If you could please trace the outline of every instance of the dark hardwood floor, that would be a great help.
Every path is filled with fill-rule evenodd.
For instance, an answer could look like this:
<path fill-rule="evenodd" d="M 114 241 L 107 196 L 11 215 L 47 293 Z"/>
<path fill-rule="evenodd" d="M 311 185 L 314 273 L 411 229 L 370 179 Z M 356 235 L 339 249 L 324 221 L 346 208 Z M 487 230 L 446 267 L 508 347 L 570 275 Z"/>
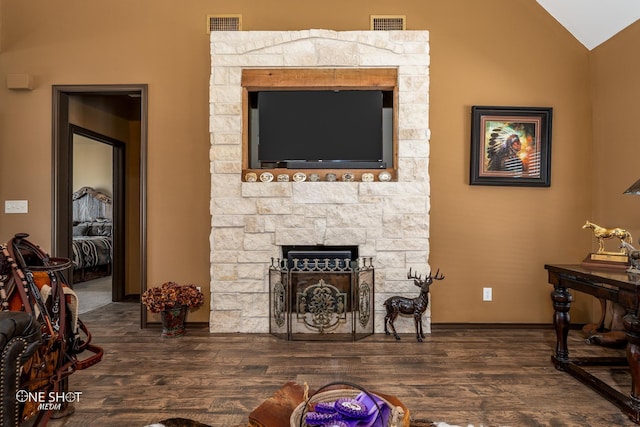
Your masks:
<path fill-rule="evenodd" d="M 234 427 L 247 425 L 249 413 L 288 381 L 306 382 L 313 388 L 334 381 L 349 381 L 380 392 L 397 396 L 410 410 L 413 419 L 431 420 L 461 425 L 490 426 L 635 426 L 619 409 L 567 374 L 557 371 L 549 361 L 556 341 L 552 329 L 435 329 L 422 343 L 417 343 L 413 335 L 403 335 L 401 341 L 379 334 L 354 342 L 284 341 L 266 334 L 209 334 L 207 328 L 187 326 L 187 335 L 173 339 L 161 339 L 159 329 L 139 329 L 139 305 L 134 303 L 114 303 L 81 316 L 93 334 L 93 342 L 106 350 L 102 363 L 71 375 L 69 390 L 82 393 L 73 416 L 49 422 L 51 427 L 94 426 L 128 426 L 139 427 L 171 417 L 189 418 L 214 426 Z M 579 331 L 570 331 L 571 355 L 621 355 L 625 352 L 585 344 Z M 628 392 L 630 378 L 624 369 L 601 372 L 608 382 Z"/>

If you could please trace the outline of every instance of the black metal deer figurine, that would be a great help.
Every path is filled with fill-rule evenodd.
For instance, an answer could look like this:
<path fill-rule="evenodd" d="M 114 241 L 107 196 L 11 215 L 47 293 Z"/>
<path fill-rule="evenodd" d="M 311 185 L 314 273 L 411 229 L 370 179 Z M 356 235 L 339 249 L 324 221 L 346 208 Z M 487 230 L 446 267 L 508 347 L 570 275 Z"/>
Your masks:
<path fill-rule="evenodd" d="M 413 315 L 415 323 L 417 339 L 421 343 L 425 337 L 422 324 L 422 316 L 428 306 L 429 298 L 429 289 L 434 280 L 440 280 L 444 279 L 444 275 L 439 274 L 439 269 L 434 277 L 429 273 L 425 280 L 421 280 L 421 276 L 411 275 L 411 268 L 407 276 L 410 279 L 414 279 L 414 284 L 420 288 L 421 292 L 417 298 L 409 298 L 398 296 L 393 296 L 387 299 L 384 303 L 386 309 L 385 324 L 385 334 L 390 335 L 388 327 L 389 326 L 397 341 L 401 339 L 396 330 L 393 324 L 398 314 Z"/>

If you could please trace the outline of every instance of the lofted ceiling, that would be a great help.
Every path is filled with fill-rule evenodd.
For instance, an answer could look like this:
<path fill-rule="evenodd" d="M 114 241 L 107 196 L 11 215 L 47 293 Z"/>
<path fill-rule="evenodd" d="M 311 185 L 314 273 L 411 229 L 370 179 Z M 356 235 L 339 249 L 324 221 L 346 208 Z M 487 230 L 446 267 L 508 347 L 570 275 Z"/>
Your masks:
<path fill-rule="evenodd" d="M 557 20 L 579 41 L 586 47 L 591 50 L 607 40 L 628 26 L 640 19 L 640 0 L 538 0 L 536 1 Z"/>

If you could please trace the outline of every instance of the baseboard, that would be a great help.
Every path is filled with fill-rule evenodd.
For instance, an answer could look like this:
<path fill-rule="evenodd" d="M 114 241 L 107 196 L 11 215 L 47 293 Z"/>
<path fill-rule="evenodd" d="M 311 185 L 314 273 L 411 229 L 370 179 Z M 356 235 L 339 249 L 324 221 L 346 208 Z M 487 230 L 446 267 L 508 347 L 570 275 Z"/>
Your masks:
<path fill-rule="evenodd" d="M 195 322 L 186 321 L 185 323 L 185 327 L 188 328 L 195 328 L 200 329 L 205 328 L 209 329 L 209 323 L 204 321 L 193 321 Z M 146 327 L 144 328 L 160 328 L 162 327 L 162 323 L 157 321 L 153 322 L 148 322 Z"/>
<path fill-rule="evenodd" d="M 431 322 L 431 330 L 460 329 L 553 329 L 553 324 L 549 323 L 443 323 L 435 323 Z"/>

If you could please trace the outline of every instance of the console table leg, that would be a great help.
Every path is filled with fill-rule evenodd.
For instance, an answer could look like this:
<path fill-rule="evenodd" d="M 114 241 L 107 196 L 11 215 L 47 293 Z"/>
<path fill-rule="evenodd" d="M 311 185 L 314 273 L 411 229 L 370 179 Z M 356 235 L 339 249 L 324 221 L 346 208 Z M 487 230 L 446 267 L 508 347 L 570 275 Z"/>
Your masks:
<path fill-rule="evenodd" d="M 640 422 L 640 320 L 636 314 L 630 313 L 623 318 L 623 323 L 628 340 L 628 344 L 626 350 L 626 354 L 632 378 L 632 385 L 630 395 L 630 405 L 632 412 L 628 415 L 636 422 Z"/>
<path fill-rule="evenodd" d="M 554 290 L 551 294 L 551 298 L 553 302 L 553 306 L 555 311 L 554 316 L 554 325 L 557 340 L 555 356 L 552 358 L 557 369 L 563 369 L 563 363 L 569 362 L 569 354 L 567 341 L 570 327 L 570 316 L 569 311 L 573 298 L 566 287 L 554 286 Z"/>

